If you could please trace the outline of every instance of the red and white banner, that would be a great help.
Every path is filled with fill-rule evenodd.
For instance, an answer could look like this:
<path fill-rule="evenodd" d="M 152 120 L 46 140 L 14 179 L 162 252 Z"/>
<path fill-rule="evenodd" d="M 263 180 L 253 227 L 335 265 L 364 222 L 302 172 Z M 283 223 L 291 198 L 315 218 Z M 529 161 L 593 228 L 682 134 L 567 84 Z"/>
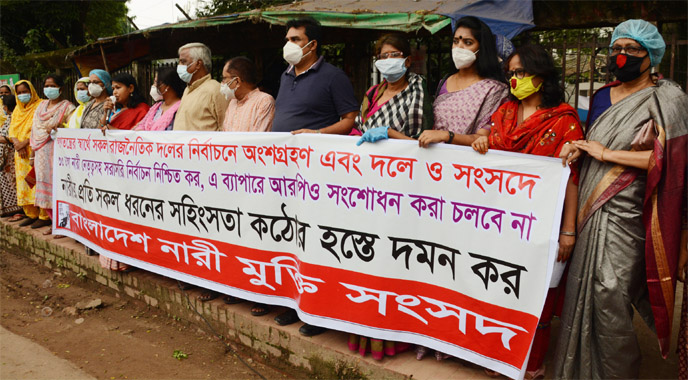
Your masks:
<path fill-rule="evenodd" d="M 420 344 L 483 365 L 511 377 L 518 377 L 526 361 L 544 301 L 554 260 L 568 170 L 556 159 L 500 152 L 479 155 L 468 148 L 440 144 L 424 150 L 411 141 L 386 141 L 355 147 L 356 138 L 316 134 L 149 132 L 113 131 L 104 137 L 99 130 L 60 130 L 54 148 L 54 231 L 74 238 L 106 256 L 137 267 L 245 299 L 295 308 L 304 322 L 378 338 Z"/>

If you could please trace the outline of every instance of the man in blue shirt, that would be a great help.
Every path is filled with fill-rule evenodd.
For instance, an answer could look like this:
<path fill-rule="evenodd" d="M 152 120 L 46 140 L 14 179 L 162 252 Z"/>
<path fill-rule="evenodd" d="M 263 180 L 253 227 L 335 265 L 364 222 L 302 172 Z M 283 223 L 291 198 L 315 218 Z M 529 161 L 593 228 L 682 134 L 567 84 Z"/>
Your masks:
<path fill-rule="evenodd" d="M 314 19 L 309 17 L 289 21 L 286 26 L 287 32 L 282 56 L 290 65 L 281 77 L 280 86 L 275 103 L 275 113 L 272 132 L 349 134 L 355 123 L 355 119 L 358 114 L 359 105 L 354 96 L 353 88 L 349 79 L 342 70 L 324 61 L 323 57 L 319 57 L 320 50 L 321 30 L 320 24 Z M 274 318 L 279 325 L 287 325 L 300 321 L 296 313 L 292 308 Z M 320 334 L 327 329 L 317 326 L 305 324 L 298 330 L 302 335 L 311 336 Z"/>
<path fill-rule="evenodd" d="M 275 105 L 275 113 L 272 132 L 282 132 L 347 134 L 351 131 L 360 106 L 354 96 L 353 88 L 349 79 L 342 70 L 326 62 L 319 56 L 321 31 L 320 24 L 311 17 L 288 21 L 283 56 L 290 65 L 281 77 L 280 86 Z"/>

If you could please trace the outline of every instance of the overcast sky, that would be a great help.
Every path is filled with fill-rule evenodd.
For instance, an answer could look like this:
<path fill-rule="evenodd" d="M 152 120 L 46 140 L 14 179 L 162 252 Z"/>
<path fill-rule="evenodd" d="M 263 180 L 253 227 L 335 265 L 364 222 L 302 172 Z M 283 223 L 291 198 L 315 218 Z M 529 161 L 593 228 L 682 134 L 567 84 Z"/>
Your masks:
<path fill-rule="evenodd" d="M 198 0 L 130 0 L 127 4 L 129 8 L 128 15 L 134 19 L 134 23 L 141 29 L 143 29 L 165 23 L 173 23 L 179 20 L 184 20 L 185 18 L 175 6 L 175 2 L 185 9 L 193 18 L 195 8 Z"/>

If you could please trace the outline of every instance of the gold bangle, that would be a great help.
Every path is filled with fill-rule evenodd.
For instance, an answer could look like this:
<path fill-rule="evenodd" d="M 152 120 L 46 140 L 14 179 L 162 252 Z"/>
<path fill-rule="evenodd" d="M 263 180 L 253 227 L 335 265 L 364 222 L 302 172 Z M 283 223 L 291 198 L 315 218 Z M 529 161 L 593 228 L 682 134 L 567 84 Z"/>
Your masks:
<path fill-rule="evenodd" d="M 576 236 L 576 232 L 564 231 L 560 231 L 560 235 L 571 236 Z"/>
<path fill-rule="evenodd" d="M 603 148 L 603 150 L 601 154 L 601 161 L 603 162 L 607 162 L 604 159 L 604 153 L 607 148 Z"/>

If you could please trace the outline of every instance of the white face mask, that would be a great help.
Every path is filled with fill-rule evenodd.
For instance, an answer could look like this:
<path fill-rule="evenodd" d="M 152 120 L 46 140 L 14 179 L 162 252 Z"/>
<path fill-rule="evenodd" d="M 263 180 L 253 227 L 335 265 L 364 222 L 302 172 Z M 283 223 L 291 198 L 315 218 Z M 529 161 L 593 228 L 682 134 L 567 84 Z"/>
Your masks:
<path fill-rule="evenodd" d="M 476 56 L 479 50 L 475 52 L 475 53 L 467 49 L 462 48 L 458 47 L 452 48 L 452 57 L 456 68 L 460 70 L 460 69 L 468 67 L 472 65 L 476 60 Z"/>
<path fill-rule="evenodd" d="M 152 85 L 149 93 L 152 99 L 156 102 L 157 102 L 163 99 L 163 97 L 155 85 Z"/>
<path fill-rule="evenodd" d="M 238 85 L 233 89 L 228 86 L 237 79 L 235 78 L 227 84 L 225 83 L 221 83 L 220 91 L 223 96 L 224 96 L 226 100 L 229 100 L 236 99 L 236 90 L 237 90 L 239 86 Z"/>
<path fill-rule="evenodd" d="M 293 42 L 289 41 L 284 45 L 283 50 L 283 57 L 289 64 L 293 65 L 297 65 L 304 57 L 312 52 L 312 50 L 304 55 L 302 49 L 306 47 L 316 40 L 312 40 L 306 44 L 303 48 L 297 44 Z"/>
<path fill-rule="evenodd" d="M 401 79 L 406 73 L 407 69 L 405 64 L 406 58 L 388 58 L 386 59 L 380 59 L 375 61 L 375 65 L 378 70 L 386 80 L 390 83 L 394 83 Z"/>
<path fill-rule="evenodd" d="M 90 83 L 88 86 L 88 90 L 92 97 L 97 98 L 101 95 L 103 91 L 103 87 L 94 83 Z"/>

